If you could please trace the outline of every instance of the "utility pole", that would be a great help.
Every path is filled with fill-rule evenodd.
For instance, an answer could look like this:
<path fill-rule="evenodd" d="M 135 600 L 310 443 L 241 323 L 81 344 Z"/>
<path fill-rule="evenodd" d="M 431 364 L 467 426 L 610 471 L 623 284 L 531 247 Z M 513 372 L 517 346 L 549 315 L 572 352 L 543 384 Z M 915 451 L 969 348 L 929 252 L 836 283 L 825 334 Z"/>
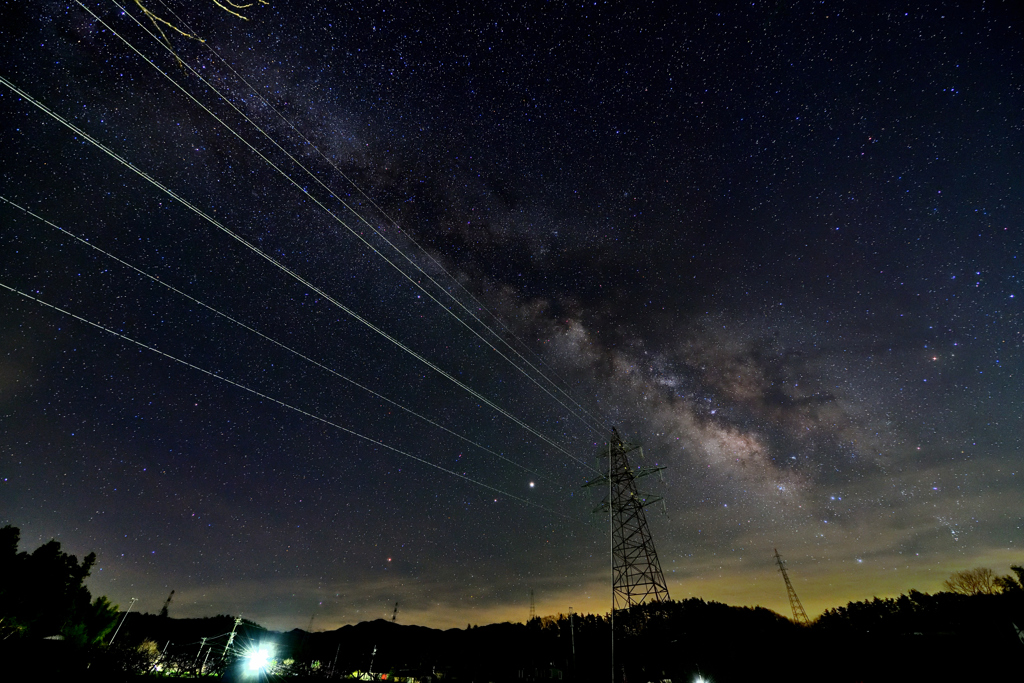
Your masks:
<path fill-rule="evenodd" d="M 610 581 L 612 588 L 610 616 L 610 657 L 611 683 L 616 683 L 615 642 L 615 553 L 614 530 L 614 508 L 612 504 L 613 498 L 613 461 L 611 449 L 611 440 L 608 444 L 608 495 L 607 499 L 609 516 Z"/>
<path fill-rule="evenodd" d="M 785 568 L 785 564 L 777 550 L 778 549 L 774 549 L 774 554 L 775 560 L 784 579 L 787 590 L 788 597 L 793 614 L 795 623 L 806 625 L 810 625 L 810 621 L 795 591 Z"/>
<path fill-rule="evenodd" d="M 331 670 L 328 678 L 333 679 L 337 661 L 340 650 L 340 641 L 336 648 L 336 655 L 332 663 Z"/>
<path fill-rule="evenodd" d="M 132 608 L 137 601 L 137 599 L 133 597 L 131 600 L 128 610 L 126 610 L 125 614 L 108 644 L 108 645 L 113 643 L 121 627 L 125 621 Z"/>
<path fill-rule="evenodd" d="M 615 614 L 617 610 L 625 610 L 648 601 L 662 602 L 671 599 L 649 529 L 644 508 L 663 499 L 639 492 L 636 485 L 636 479 L 665 470 L 663 466 L 633 468 L 628 454 L 635 452 L 643 459 L 641 445 L 624 442 L 614 426 L 607 447 L 608 466 L 607 474 L 587 483 L 585 487 L 608 486 L 607 496 L 593 512 L 598 513 L 608 512 L 612 601 L 610 617 L 611 632 L 612 681 L 616 680 L 615 663 Z"/>
<path fill-rule="evenodd" d="M 157 671 L 159 666 L 163 663 L 166 658 L 166 651 L 171 641 L 168 640 L 165 645 L 159 656 L 152 666 L 151 671 Z"/>
<path fill-rule="evenodd" d="M 207 641 L 208 637 L 202 637 L 201 641 L 201 645 L 199 650 L 193 663 L 193 670 L 198 662 L 199 655 L 200 657 Z"/>
<path fill-rule="evenodd" d="M 575 643 L 573 613 L 571 605 L 569 608 L 569 615 L 571 636 L 572 654 L 572 670 L 573 680 L 575 681 L 577 677 L 576 674 L 576 662 Z"/>
<path fill-rule="evenodd" d="M 222 658 L 226 657 L 236 635 L 236 631 L 238 627 L 242 621 L 242 617 L 240 615 L 234 620 L 234 625 L 224 649 L 222 654 Z"/>

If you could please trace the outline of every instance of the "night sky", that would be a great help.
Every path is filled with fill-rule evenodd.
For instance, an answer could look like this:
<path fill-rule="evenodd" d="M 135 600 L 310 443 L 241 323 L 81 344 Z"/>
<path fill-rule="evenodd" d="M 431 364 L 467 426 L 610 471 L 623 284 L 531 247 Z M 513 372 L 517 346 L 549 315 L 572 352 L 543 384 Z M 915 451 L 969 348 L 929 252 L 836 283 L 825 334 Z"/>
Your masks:
<path fill-rule="evenodd" d="M 608 611 L 608 521 L 591 514 L 600 499 L 584 490 L 613 424 L 667 470 L 641 486 L 667 503 L 648 512 L 672 598 L 699 597 L 790 612 L 771 552 L 778 547 L 810 615 L 851 600 L 939 588 L 951 571 L 986 565 L 1002 575 L 1024 560 L 1024 464 L 1021 459 L 1024 316 L 1024 18 L 1015 2 L 908 4 L 853 2 L 504 4 L 273 2 L 228 14 L 210 2 L 143 0 L 146 8 L 206 42 L 163 28 L 175 58 L 136 2 L 7 0 L 0 11 L 0 521 L 21 527 L 24 549 L 56 537 L 69 552 L 99 554 L 89 587 L 120 604 L 155 613 L 173 588 L 172 617 L 240 613 L 269 627 L 324 629 L 399 613 L 399 622 L 448 627 L 527 618 L 531 588 L 540 614 Z"/>

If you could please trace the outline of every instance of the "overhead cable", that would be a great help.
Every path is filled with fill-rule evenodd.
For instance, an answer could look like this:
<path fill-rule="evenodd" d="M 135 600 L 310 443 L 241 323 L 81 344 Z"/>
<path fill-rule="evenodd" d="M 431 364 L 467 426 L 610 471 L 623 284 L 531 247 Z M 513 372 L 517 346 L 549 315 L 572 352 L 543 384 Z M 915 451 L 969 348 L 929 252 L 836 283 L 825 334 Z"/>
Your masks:
<path fill-rule="evenodd" d="M 157 180 L 131 163 L 95 138 L 18 87 L 1 75 L 0 83 L 22 98 L 131 171 L 187 208 L 199 217 L 253 252 L 351 317 L 468 393 L 504 416 L 514 423 L 586 468 L 596 472 L 593 467 L 542 433 L 524 422 L 504 408 L 487 398 L 403 343 L 288 267 L 221 223 Z"/>
<path fill-rule="evenodd" d="M 174 362 L 247 392 L 257 397 L 273 403 L 380 447 L 416 461 L 420 463 L 529 506 L 538 508 L 557 515 L 568 518 L 568 516 L 551 509 L 432 462 L 431 461 L 362 434 L 323 417 L 259 391 L 222 375 L 213 372 L 130 337 L 115 330 L 80 316 L 0 281 L 0 288 L 107 333 Z"/>
<path fill-rule="evenodd" d="M 354 380 L 293 348 L 276 340 L 254 328 L 215 308 L 105 250 L 5 197 L 0 196 L 0 200 L 53 228 L 165 288 L 294 355 L 411 415 L 468 443 L 485 452 L 534 475 L 543 476 L 537 472 L 467 437 L 432 420 Z"/>
<path fill-rule="evenodd" d="M 311 193 L 250 143 L 124 37 L 78 0 L 74 0 L 88 13 L 172 84 L 253 151 L 256 155 L 315 203 L 320 208 L 418 289 L 476 336 L 485 344 L 590 429 L 599 433 L 603 432 L 599 422 L 577 402 L 478 317 L 411 258 L 303 164 L 189 64 L 180 62 L 186 68 L 321 187 L 441 291 L 536 373 L 577 406 L 579 412 L 566 404 L 517 363 L 507 356 L 457 314 L 368 241 L 362 234 L 346 223 Z M 176 53 L 115 0 L 113 4 L 134 21 L 160 45 L 176 57 Z M 586 417 L 596 421 L 591 423 Z"/>

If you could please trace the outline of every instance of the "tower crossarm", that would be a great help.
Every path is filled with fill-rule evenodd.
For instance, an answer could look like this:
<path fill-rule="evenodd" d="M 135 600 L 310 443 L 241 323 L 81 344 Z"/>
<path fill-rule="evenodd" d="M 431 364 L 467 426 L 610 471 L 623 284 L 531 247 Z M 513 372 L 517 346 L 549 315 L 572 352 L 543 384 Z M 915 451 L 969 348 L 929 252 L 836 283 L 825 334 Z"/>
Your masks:
<path fill-rule="evenodd" d="M 639 478 L 643 477 L 660 472 L 666 469 L 666 466 L 654 466 L 652 467 L 640 467 L 634 475 L 634 478 Z"/>
<path fill-rule="evenodd" d="M 642 493 L 638 493 L 633 496 L 643 508 L 662 501 L 663 497 L 655 495 Z"/>

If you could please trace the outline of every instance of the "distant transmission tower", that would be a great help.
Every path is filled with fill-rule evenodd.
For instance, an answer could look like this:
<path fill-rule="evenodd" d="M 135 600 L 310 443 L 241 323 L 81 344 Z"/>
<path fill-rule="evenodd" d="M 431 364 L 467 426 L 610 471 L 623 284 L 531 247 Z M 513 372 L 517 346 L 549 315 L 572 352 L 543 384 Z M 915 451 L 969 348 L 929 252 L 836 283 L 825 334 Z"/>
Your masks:
<path fill-rule="evenodd" d="M 639 493 L 635 484 L 638 478 L 660 471 L 665 467 L 632 467 L 627 454 L 641 449 L 640 445 L 624 443 L 614 427 L 605 455 L 609 458 L 608 474 L 587 483 L 587 487 L 605 486 L 608 490 L 606 497 L 593 512 L 608 512 L 611 520 L 612 571 L 612 613 L 649 601 L 669 601 L 669 594 L 649 529 L 644 508 L 662 498 Z"/>
<path fill-rule="evenodd" d="M 787 590 L 788 597 L 793 614 L 795 622 L 799 624 L 810 624 L 810 621 L 805 610 L 796 593 L 786 571 L 784 562 L 776 548 L 774 553 L 775 560 L 784 579 Z"/>
<path fill-rule="evenodd" d="M 159 613 L 159 616 L 164 618 L 168 617 L 169 611 L 169 606 L 175 593 L 175 590 L 172 590 L 166 600 L 162 608 Z"/>
<path fill-rule="evenodd" d="M 535 616 L 535 600 L 534 591 L 532 588 L 530 591 L 530 605 L 529 618 L 528 623 L 534 620 Z"/>

